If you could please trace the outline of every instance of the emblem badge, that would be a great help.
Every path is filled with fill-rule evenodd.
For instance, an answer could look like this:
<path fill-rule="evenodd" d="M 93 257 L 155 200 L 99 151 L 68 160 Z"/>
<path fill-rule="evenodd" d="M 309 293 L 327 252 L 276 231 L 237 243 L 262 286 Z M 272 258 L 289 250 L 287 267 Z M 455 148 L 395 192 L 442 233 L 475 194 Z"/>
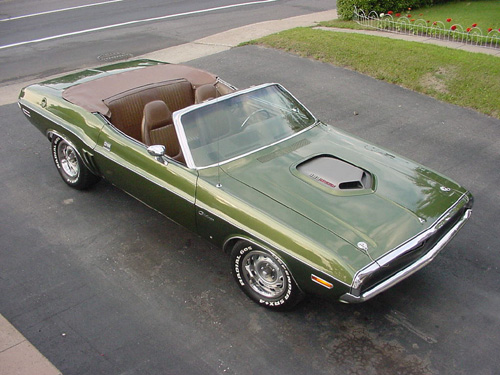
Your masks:
<path fill-rule="evenodd" d="M 368 249 L 368 245 L 364 242 L 358 242 L 357 245 L 358 248 L 364 251 L 367 251 Z"/>

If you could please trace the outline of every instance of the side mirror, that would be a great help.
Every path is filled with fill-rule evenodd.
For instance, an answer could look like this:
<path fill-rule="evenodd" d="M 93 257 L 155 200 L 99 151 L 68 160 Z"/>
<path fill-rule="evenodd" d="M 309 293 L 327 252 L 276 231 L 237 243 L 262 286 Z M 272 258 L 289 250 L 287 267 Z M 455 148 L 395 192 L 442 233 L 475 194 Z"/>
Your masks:
<path fill-rule="evenodd" d="M 147 150 L 150 155 L 155 157 L 157 161 L 161 162 L 163 164 L 167 164 L 163 157 L 165 155 L 166 151 L 166 147 L 162 145 L 152 145 L 147 148 Z"/>

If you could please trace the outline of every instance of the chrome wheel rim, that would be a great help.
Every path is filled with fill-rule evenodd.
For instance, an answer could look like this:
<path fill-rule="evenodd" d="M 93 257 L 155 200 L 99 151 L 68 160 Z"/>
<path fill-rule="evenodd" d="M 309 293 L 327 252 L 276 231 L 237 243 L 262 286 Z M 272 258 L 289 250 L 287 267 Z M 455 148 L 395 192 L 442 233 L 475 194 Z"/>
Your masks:
<path fill-rule="evenodd" d="M 63 141 L 60 142 L 58 149 L 58 156 L 60 163 L 62 169 L 65 174 L 72 179 L 78 178 L 80 172 L 80 168 L 76 152 L 73 148 Z"/>
<path fill-rule="evenodd" d="M 269 298 L 278 298 L 286 291 L 287 283 L 283 268 L 278 262 L 278 261 L 268 254 L 261 251 L 252 251 L 243 258 L 242 264 L 245 271 L 243 275 L 249 285 L 255 292 L 264 297 Z"/>

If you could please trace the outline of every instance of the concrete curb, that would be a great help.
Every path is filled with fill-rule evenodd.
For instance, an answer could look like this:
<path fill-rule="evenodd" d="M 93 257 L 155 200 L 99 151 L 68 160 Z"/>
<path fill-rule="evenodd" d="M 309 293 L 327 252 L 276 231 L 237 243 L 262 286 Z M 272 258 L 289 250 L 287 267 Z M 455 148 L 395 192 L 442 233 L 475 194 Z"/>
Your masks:
<path fill-rule="evenodd" d="M 19 332 L 0 314 L 0 374 L 5 375 L 24 375 L 28 374 L 47 375 L 61 375 L 61 372 L 54 366 Z"/>
<path fill-rule="evenodd" d="M 332 10 L 322 12 L 299 16 L 279 20 L 267 21 L 237 28 L 200 39 L 192 42 L 143 55 L 140 57 L 176 63 L 181 63 L 224 51 L 237 46 L 241 43 L 292 28 L 313 26 L 320 22 L 337 18 L 337 14 L 336 10 Z"/>

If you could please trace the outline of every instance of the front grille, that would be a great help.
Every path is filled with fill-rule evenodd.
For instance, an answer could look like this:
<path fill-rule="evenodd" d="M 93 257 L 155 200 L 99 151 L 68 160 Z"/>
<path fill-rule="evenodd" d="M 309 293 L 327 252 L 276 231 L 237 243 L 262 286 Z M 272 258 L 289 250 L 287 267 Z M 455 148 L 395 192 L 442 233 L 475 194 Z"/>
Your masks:
<path fill-rule="evenodd" d="M 361 288 L 361 294 L 383 282 L 398 272 L 406 268 L 427 254 L 437 243 L 463 216 L 467 208 L 464 206 L 458 211 L 435 233 L 412 249 L 404 253 L 385 266 L 380 268 L 365 279 Z"/>

